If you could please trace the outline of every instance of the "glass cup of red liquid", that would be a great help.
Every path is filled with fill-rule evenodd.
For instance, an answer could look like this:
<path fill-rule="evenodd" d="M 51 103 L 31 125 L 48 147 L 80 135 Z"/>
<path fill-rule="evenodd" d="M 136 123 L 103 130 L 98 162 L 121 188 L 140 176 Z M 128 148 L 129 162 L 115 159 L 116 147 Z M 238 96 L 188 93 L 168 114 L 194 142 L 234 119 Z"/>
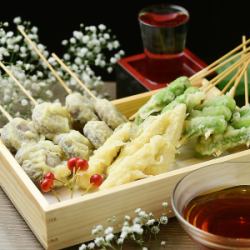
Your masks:
<path fill-rule="evenodd" d="M 176 216 L 182 226 L 192 239 L 198 243 L 204 249 L 250 249 L 250 166 L 249 162 L 239 162 L 235 163 L 229 162 L 216 164 L 201 168 L 185 176 L 176 186 L 173 192 L 172 199 L 172 206 Z"/>
<path fill-rule="evenodd" d="M 165 4 L 157 4 L 146 7 L 140 11 L 138 16 L 146 60 L 146 69 L 145 76 L 153 83 L 165 83 L 174 79 L 180 75 L 182 71 L 182 63 L 183 51 L 185 47 L 187 31 L 187 23 L 189 19 L 189 14 L 187 10 L 180 6 Z"/>

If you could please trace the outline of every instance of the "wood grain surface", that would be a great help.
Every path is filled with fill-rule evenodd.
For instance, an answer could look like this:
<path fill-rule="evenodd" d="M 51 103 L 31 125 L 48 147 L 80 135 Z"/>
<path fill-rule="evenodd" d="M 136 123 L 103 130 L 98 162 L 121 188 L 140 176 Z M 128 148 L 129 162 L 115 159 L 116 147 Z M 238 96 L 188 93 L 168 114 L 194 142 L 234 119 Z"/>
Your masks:
<path fill-rule="evenodd" d="M 5 194 L 1 188 L 0 191 L 0 250 L 38 250 L 43 249 L 29 228 Z M 193 249 L 198 249 L 198 248 L 182 229 L 178 223 L 175 218 L 171 218 L 167 226 L 161 228 L 161 232 L 158 238 L 149 244 L 150 249 L 170 249 L 177 250 L 186 249 L 184 250 Z M 133 250 L 140 248 L 127 244 L 123 249 Z M 163 240 L 166 241 L 166 248 L 161 248 L 159 243 Z M 78 249 L 78 245 L 67 249 Z"/>

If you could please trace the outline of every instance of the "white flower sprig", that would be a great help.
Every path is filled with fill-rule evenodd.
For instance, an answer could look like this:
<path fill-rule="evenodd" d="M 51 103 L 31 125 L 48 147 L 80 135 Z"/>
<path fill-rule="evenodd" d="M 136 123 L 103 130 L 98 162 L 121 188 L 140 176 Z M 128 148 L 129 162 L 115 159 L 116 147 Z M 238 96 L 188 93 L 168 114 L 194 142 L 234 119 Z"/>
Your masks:
<path fill-rule="evenodd" d="M 156 218 L 152 213 L 148 213 L 139 208 L 134 211 L 136 215 L 134 219 L 127 215 L 124 218 L 124 220 L 118 234 L 114 234 L 114 229 L 111 225 L 105 228 L 101 225 L 97 225 L 92 231 L 92 235 L 96 238 L 92 241 L 87 244 L 82 244 L 79 248 L 79 250 L 96 249 L 103 249 L 101 250 L 110 249 L 121 249 L 125 241 L 132 241 L 137 245 L 143 250 L 147 250 L 146 244 L 149 239 L 158 235 L 160 231 L 160 225 L 165 225 L 169 222 L 166 213 L 168 206 L 167 202 L 163 202 L 163 212 L 160 218 Z M 164 241 L 162 241 L 160 246 L 164 247 L 167 243 Z M 113 225 L 115 223 L 115 219 L 113 218 L 108 222 L 112 221 Z"/>
<path fill-rule="evenodd" d="M 105 71 L 111 74 L 117 61 L 124 55 L 124 51 L 120 49 L 120 43 L 107 27 L 103 23 L 97 26 L 84 26 L 82 23 L 79 30 L 74 31 L 72 37 L 67 40 L 63 40 L 62 44 L 66 49 L 66 53 L 64 53 L 63 58 L 67 65 L 76 73 L 80 76 L 81 80 L 86 84 L 88 88 L 95 91 L 97 95 L 102 94 L 103 86 L 103 82 L 101 77 L 99 74 Z M 61 73 L 64 79 L 68 81 L 71 87 L 79 88 L 75 81 L 62 71 Z M 57 64 L 50 58 L 50 62 L 55 65 Z"/>
<path fill-rule="evenodd" d="M 24 21 L 19 17 L 14 18 L 12 25 L 6 22 L 0 24 L 0 59 L 9 69 L 13 74 L 38 102 L 45 101 L 56 101 L 52 89 L 55 84 L 55 80 L 47 69 L 43 64 L 36 53 L 28 46 L 21 34 L 17 31 L 16 26 L 22 26 L 25 30 L 30 38 L 35 42 L 45 57 L 48 57 L 48 52 L 45 46 L 39 42 L 38 29 L 36 26 L 32 26 L 29 21 Z M 1 105 L 14 117 L 18 117 L 20 116 L 25 118 L 30 116 L 32 106 L 29 100 L 19 89 L 13 81 L 4 71 L 0 71 L 0 95 Z M 5 120 L 0 113 L 0 122 L 2 126 Z"/>

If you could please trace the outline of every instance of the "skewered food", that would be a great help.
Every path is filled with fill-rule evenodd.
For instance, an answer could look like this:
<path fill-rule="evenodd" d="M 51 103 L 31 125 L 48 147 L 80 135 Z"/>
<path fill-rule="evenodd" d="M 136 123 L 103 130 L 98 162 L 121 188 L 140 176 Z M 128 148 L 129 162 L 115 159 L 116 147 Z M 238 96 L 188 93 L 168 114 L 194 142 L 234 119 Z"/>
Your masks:
<path fill-rule="evenodd" d="M 183 94 L 186 89 L 192 85 L 187 77 L 179 77 L 174 81 L 170 83 L 167 87 L 154 94 L 146 104 L 141 107 L 137 113 L 136 118 L 136 123 L 139 124 L 143 122 L 149 115 L 160 113 L 164 107 L 174 100 L 179 95 Z"/>
<path fill-rule="evenodd" d="M 201 110 L 194 110 L 192 111 L 189 119 L 185 121 L 185 128 L 184 135 L 186 138 L 203 136 L 207 139 L 210 135 L 215 134 L 220 134 L 225 132 L 228 126 L 228 122 L 232 116 L 232 112 L 236 109 L 236 104 L 233 98 L 229 96 L 217 96 L 205 101 L 201 106 L 196 108 Z"/>
<path fill-rule="evenodd" d="M 126 183 L 146 177 L 150 175 L 154 175 L 162 173 L 168 171 L 171 167 L 172 163 L 174 162 L 176 150 L 175 148 L 176 144 L 180 137 L 180 129 L 183 126 L 186 114 L 186 105 L 180 104 L 172 111 L 159 115 L 162 119 L 163 116 L 165 121 L 161 123 L 161 129 L 155 134 L 152 133 L 156 123 L 154 125 L 151 129 L 149 126 L 150 131 L 150 135 L 144 143 L 137 142 L 133 147 L 137 149 L 125 156 L 118 155 L 118 160 L 121 156 L 121 158 L 118 164 L 110 172 L 106 179 L 100 187 L 100 189 L 105 189 L 122 184 Z M 139 136 L 142 140 L 144 138 Z"/>
<path fill-rule="evenodd" d="M 78 121 L 83 125 L 89 121 L 94 120 L 99 120 L 95 113 L 94 112 L 94 106 L 92 102 L 87 97 L 82 95 L 79 93 L 72 93 L 74 94 L 69 94 L 66 98 L 65 104 L 66 102 L 66 107 L 69 112 L 73 118 L 74 120 Z"/>
<path fill-rule="evenodd" d="M 211 155 L 218 156 L 229 149 L 235 148 L 235 147 L 243 145 L 249 146 L 250 144 L 250 128 L 243 127 L 239 129 L 234 129 L 234 128 L 230 126 L 226 131 L 224 134 L 219 134 L 212 136 L 206 140 L 204 138 L 200 138 L 200 139 L 196 145 L 195 150 L 200 154 L 204 156 L 208 155 L 209 156 Z"/>
<path fill-rule="evenodd" d="M 74 157 L 80 157 L 78 158 L 88 159 L 91 153 L 91 150 L 92 146 L 88 139 L 83 135 L 77 131 L 73 130 L 70 130 L 70 132 L 57 135 L 54 138 L 54 143 L 60 146 L 64 152 L 65 156 L 66 154 L 67 159 Z"/>
<path fill-rule="evenodd" d="M 126 117 L 117 110 L 111 102 L 105 99 L 97 99 L 94 104 L 95 110 L 98 115 L 101 119 L 103 121 L 111 128 L 114 129 L 120 125 L 126 122 L 128 122 L 127 121 Z"/>
<path fill-rule="evenodd" d="M 40 137 L 37 132 L 32 121 L 28 121 L 21 118 L 14 118 L 3 127 L 1 131 L 1 139 L 6 146 L 7 147 L 12 151 L 15 151 L 19 149 L 23 143 L 26 143 L 38 141 Z"/>
<path fill-rule="evenodd" d="M 47 103 L 46 102 L 36 105 L 32 113 L 32 119 L 34 123 L 36 129 L 47 138 L 52 140 L 54 136 L 58 134 L 65 133 L 70 131 L 71 123 L 71 118 L 69 113 L 65 107 L 62 107 L 62 105 L 58 103 Z"/>
<path fill-rule="evenodd" d="M 89 121 L 84 127 L 84 134 L 94 146 L 96 149 L 103 145 L 106 140 L 110 137 L 113 132 L 107 125 L 104 121 Z"/>
<path fill-rule="evenodd" d="M 173 101 L 163 108 L 162 112 L 167 112 L 165 111 L 171 110 L 177 106 L 178 104 L 182 103 L 186 104 L 187 108 L 187 111 L 190 112 L 195 108 L 199 106 L 205 98 L 205 93 L 198 88 L 194 87 L 188 87 L 183 94 L 176 97 Z"/>
<path fill-rule="evenodd" d="M 198 153 L 202 155 L 210 155 L 219 156 L 224 152 L 235 147 L 245 145 L 248 147 L 250 143 L 250 106 L 245 106 L 238 109 L 234 112 L 232 120 L 226 130 L 224 134 L 218 134 L 213 136 L 207 140 L 200 138 L 195 148 Z"/>
<path fill-rule="evenodd" d="M 92 174 L 99 173 L 99 174 L 106 173 L 106 170 L 108 166 L 110 166 L 119 153 L 121 149 L 128 141 L 132 136 L 133 131 L 133 127 L 132 123 L 125 123 L 117 128 L 113 133 L 105 142 L 102 146 L 95 151 L 93 156 L 91 157 L 90 158 L 89 163 L 89 167 L 88 172 Z"/>
<path fill-rule="evenodd" d="M 31 179 L 35 182 L 39 181 L 45 173 L 49 171 L 53 168 L 61 163 L 63 157 L 63 153 L 60 147 L 47 140 L 41 140 L 36 143 L 31 143 L 23 144 L 21 148 L 17 152 L 15 157 L 18 162 Z"/>

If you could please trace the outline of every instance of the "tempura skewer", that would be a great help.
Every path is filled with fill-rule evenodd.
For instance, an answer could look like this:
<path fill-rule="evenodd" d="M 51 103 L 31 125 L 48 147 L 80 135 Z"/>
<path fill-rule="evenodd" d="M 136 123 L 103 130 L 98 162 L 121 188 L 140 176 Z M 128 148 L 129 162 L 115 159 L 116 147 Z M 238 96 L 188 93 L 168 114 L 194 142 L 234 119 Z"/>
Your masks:
<path fill-rule="evenodd" d="M 244 88 L 245 92 L 245 106 L 248 106 L 249 104 L 249 98 L 248 83 L 248 74 L 247 69 L 244 73 L 244 84 L 245 90 Z M 246 36 L 242 36 L 242 42 L 244 46 L 243 45 L 243 50 L 246 54 L 247 50 L 246 45 Z"/>
<path fill-rule="evenodd" d="M 226 77 L 241 65 L 247 60 L 249 59 L 249 57 L 250 53 L 248 53 L 245 55 L 229 67 L 225 70 L 219 74 L 211 80 L 209 85 L 208 86 L 204 91 L 206 92 L 210 90 L 210 89 L 214 87 L 222 80 Z"/>
<path fill-rule="evenodd" d="M 62 60 L 54 53 L 52 53 L 52 57 L 56 60 L 67 73 L 71 75 L 71 77 L 86 91 L 94 100 L 98 99 L 96 97 L 86 86 L 78 77 Z"/>
<path fill-rule="evenodd" d="M 14 118 L 2 107 L 4 106 L 0 105 L 0 110 L 4 116 L 5 116 L 8 121 L 10 121 Z"/>
<path fill-rule="evenodd" d="M 234 56 L 232 57 L 229 56 L 231 56 L 236 52 L 241 49 L 245 46 L 249 44 L 250 43 L 250 39 L 249 38 L 246 42 L 239 45 L 227 53 L 223 56 L 218 59 L 203 69 L 192 76 L 190 78 L 191 82 L 192 81 L 197 78 L 203 78 L 213 71 L 214 71 L 214 68 L 221 63 L 222 63 L 221 66 L 225 64 L 224 63 L 225 59 L 229 57 L 229 61 L 227 61 L 228 63 L 231 59 L 232 60 Z M 239 55 L 245 53 L 242 51 L 237 54 Z M 211 69 L 213 70 L 208 73 L 208 70 L 212 70 Z"/>

